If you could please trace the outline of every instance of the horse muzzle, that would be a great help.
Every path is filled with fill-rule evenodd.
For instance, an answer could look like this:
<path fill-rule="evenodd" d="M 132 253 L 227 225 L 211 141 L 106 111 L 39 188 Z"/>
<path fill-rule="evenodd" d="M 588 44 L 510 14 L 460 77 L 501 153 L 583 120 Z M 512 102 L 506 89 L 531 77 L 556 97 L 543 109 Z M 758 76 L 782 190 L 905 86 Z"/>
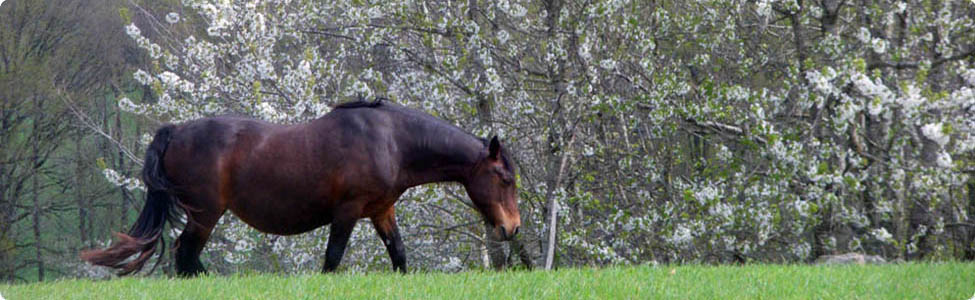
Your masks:
<path fill-rule="evenodd" d="M 507 241 L 512 239 L 518 234 L 520 227 L 520 223 L 515 225 L 510 225 L 506 226 L 502 225 L 497 226 L 495 232 L 500 240 Z"/>

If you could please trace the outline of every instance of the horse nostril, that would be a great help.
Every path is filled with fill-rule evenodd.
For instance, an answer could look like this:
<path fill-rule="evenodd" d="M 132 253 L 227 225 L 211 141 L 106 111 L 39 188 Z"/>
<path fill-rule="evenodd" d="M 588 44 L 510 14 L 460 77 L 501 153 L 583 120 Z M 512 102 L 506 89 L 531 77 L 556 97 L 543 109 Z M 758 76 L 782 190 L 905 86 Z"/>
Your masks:
<path fill-rule="evenodd" d="M 507 238 L 507 233 L 506 229 L 503 225 L 499 225 L 501 238 L 502 240 L 506 240 Z"/>
<path fill-rule="evenodd" d="M 516 226 L 513 231 L 512 234 L 512 236 L 514 236 L 518 234 L 520 227 L 521 226 Z"/>

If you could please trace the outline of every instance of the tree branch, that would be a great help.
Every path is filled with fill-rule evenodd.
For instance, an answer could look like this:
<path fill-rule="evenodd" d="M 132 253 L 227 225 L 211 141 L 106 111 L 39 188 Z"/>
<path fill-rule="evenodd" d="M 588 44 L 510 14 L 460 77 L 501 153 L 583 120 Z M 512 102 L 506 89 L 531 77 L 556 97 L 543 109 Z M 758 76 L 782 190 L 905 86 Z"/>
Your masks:
<path fill-rule="evenodd" d="M 919 68 L 920 64 L 916 62 L 912 62 L 908 63 L 904 62 L 895 63 L 885 62 L 875 62 L 867 65 L 867 69 L 871 70 L 879 68 L 893 68 L 897 70 L 910 69 L 915 69 Z M 975 55 L 975 45 L 968 50 L 969 51 L 936 60 L 930 64 L 933 69 L 934 68 L 948 62 L 964 59 Z"/>

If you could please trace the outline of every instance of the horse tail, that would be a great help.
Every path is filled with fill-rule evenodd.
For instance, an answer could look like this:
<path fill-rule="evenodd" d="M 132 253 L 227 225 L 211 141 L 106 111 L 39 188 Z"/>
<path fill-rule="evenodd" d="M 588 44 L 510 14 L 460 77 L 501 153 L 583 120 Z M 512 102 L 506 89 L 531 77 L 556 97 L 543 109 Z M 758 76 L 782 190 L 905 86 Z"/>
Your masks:
<path fill-rule="evenodd" d="M 150 257 L 160 248 L 160 258 L 165 254 L 165 242 L 163 238 L 163 233 L 166 222 L 175 220 L 177 200 L 173 192 L 173 186 L 167 178 L 163 163 L 163 159 L 175 126 L 167 125 L 158 130 L 146 152 L 142 174 L 142 179 L 146 187 L 146 202 L 136 222 L 126 234 L 116 232 L 117 242 L 108 248 L 99 250 L 90 250 L 81 252 L 81 258 L 93 264 L 120 269 L 118 274 L 122 276 L 141 270 Z M 134 259 L 129 259 L 135 254 L 139 255 Z"/>

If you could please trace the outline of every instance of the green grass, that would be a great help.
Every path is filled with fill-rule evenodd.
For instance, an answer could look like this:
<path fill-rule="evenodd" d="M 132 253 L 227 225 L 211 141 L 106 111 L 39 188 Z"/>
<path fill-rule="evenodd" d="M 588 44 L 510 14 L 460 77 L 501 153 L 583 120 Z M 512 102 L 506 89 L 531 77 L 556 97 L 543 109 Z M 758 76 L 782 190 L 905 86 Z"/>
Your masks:
<path fill-rule="evenodd" d="M 421 273 L 406 275 L 384 273 L 360 274 L 338 274 L 211 276 L 190 279 L 124 278 L 104 281 L 70 280 L 18 285 L 0 285 L 0 295 L 9 300 L 28 299 L 334 299 L 358 298 L 455 299 L 524 299 L 604 298 L 754 299 L 970 299 L 975 291 L 975 263 L 909 263 L 892 265 L 839 266 L 776 265 L 718 266 L 640 266 L 597 269 L 567 269 L 551 272 L 538 271 L 442 273 Z"/>

